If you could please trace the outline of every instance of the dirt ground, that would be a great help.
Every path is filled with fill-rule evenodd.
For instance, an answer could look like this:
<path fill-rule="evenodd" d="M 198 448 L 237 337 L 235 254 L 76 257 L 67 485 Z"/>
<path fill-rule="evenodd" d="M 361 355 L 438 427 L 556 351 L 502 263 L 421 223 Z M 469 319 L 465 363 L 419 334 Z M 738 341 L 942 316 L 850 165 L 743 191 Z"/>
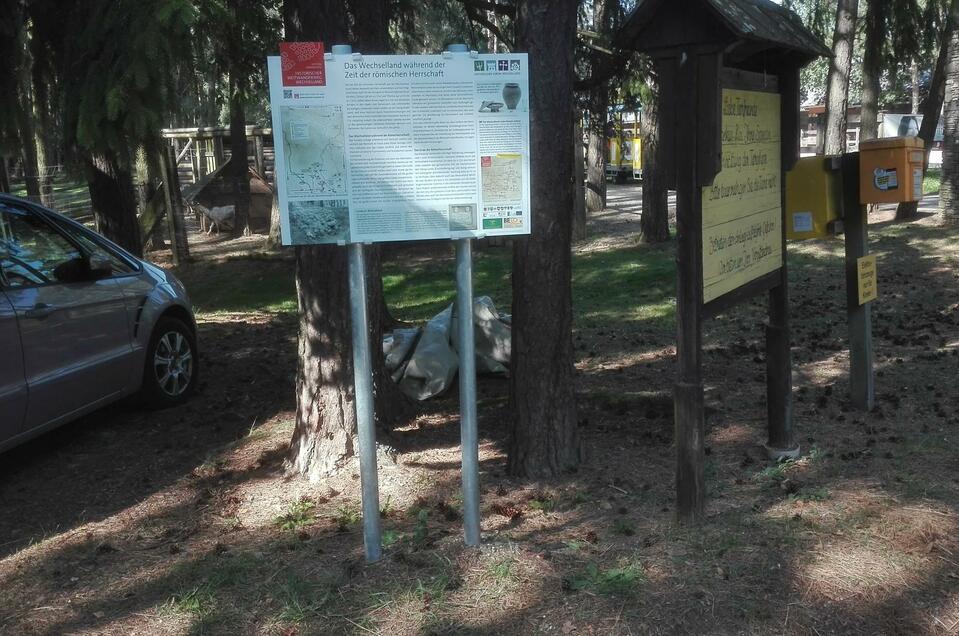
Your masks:
<path fill-rule="evenodd" d="M 506 381 L 484 378 L 479 392 L 483 546 L 476 550 L 463 547 L 456 392 L 433 401 L 395 434 L 399 455 L 380 461 L 385 559 L 370 566 L 363 559 L 356 467 L 323 483 L 309 483 L 285 473 L 283 462 L 293 427 L 296 317 L 288 313 L 215 313 L 199 315 L 203 378 L 199 395 L 182 408 L 150 413 L 122 405 L 105 409 L 0 457 L 0 633 L 5 634 L 764 634 L 959 634 L 959 409 L 959 229 L 942 229 L 929 213 L 908 225 L 892 223 L 888 209 L 872 215 L 871 249 L 879 256 L 879 299 L 873 306 L 877 407 L 865 414 L 849 406 L 841 240 L 790 244 L 795 424 L 804 455 L 797 461 L 774 465 L 765 459 L 763 307 L 759 299 L 706 323 L 708 519 L 696 528 L 674 523 L 671 387 L 675 352 L 673 331 L 632 321 L 576 331 L 580 431 L 587 459 L 579 471 L 549 483 L 514 479 L 505 475 Z M 638 245 L 638 188 L 614 186 L 609 210 L 591 220 L 591 236 L 579 252 Z M 208 240 L 194 253 L 248 276 L 263 261 L 221 257 L 260 247 L 253 238 L 239 245 Z"/>

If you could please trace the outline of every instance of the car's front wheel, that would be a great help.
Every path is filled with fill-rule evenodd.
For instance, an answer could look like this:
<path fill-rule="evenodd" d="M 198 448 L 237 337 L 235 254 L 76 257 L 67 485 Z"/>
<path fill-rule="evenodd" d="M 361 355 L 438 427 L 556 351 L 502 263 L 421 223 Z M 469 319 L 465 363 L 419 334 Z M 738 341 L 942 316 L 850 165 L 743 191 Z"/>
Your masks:
<path fill-rule="evenodd" d="M 190 328 L 180 320 L 170 317 L 163 317 L 158 320 L 151 337 L 147 351 L 141 394 L 147 404 L 156 408 L 162 408 L 177 405 L 187 400 L 196 388 L 199 370 L 196 340 Z"/>

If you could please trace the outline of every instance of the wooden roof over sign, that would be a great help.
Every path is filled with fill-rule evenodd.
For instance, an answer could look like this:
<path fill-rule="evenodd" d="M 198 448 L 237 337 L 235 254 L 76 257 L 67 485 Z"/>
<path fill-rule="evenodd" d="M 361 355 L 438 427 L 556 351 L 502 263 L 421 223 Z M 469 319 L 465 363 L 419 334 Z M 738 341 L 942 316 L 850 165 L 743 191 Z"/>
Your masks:
<path fill-rule="evenodd" d="M 816 57 L 832 55 L 830 50 L 804 26 L 798 16 L 788 9 L 767 0 L 639 0 L 617 36 L 615 43 L 618 47 L 646 51 L 652 51 L 690 44 L 709 43 L 719 44 L 740 41 L 741 45 L 730 49 L 726 56 L 733 61 L 742 61 L 769 51 L 785 52 L 796 65 L 803 65 Z M 718 27 L 726 33 L 717 33 L 714 27 Z"/>

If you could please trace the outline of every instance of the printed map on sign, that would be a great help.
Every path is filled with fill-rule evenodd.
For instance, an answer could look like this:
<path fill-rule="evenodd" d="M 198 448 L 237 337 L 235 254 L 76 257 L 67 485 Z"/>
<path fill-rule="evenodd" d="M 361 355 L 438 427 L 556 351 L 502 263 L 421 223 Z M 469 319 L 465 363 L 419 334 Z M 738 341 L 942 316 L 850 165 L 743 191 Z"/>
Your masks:
<path fill-rule="evenodd" d="M 345 195 L 347 188 L 343 114 L 341 106 L 283 106 L 280 113 L 283 130 L 283 149 L 286 168 L 286 185 L 288 196 Z"/>
<path fill-rule="evenodd" d="M 780 95 L 771 93 L 724 89 L 722 96 L 722 168 L 711 186 L 703 187 L 702 198 L 703 301 L 708 302 L 782 266 L 782 240 L 780 109 Z"/>

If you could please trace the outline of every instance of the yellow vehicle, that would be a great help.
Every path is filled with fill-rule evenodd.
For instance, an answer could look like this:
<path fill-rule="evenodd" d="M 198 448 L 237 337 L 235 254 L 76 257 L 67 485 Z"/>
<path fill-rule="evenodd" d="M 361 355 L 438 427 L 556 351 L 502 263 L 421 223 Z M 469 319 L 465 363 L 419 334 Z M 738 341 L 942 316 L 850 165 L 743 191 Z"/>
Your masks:
<path fill-rule="evenodd" d="M 628 130 L 623 132 L 618 132 L 609 135 L 606 168 L 606 178 L 613 181 L 622 182 L 630 178 L 636 181 L 642 181 L 642 142 L 635 130 Z"/>

